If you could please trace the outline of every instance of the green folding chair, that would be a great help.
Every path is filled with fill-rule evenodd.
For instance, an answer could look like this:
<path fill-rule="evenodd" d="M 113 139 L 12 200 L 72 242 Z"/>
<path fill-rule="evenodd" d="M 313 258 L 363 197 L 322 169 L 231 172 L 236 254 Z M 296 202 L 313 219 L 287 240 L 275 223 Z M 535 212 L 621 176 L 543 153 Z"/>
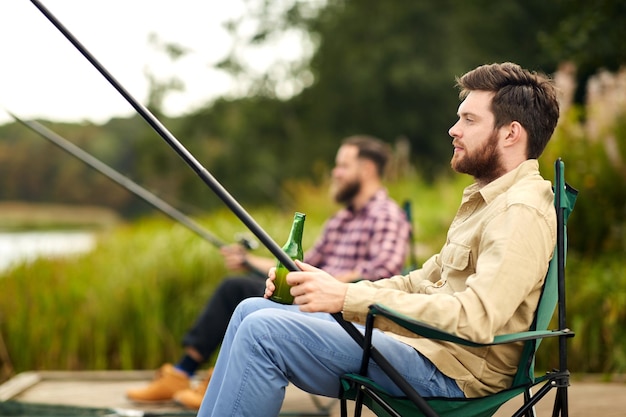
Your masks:
<path fill-rule="evenodd" d="M 554 255 L 551 260 L 533 324 L 527 332 L 495 336 L 492 343 L 478 343 L 458 337 L 398 313 L 380 304 L 371 305 L 366 322 L 362 364 L 359 373 L 348 374 L 341 376 L 341 416 L 347 417 L 347 400 L 356 401 L 354 416 L 360 416 L 364 404 L 378 416 L 393 417 L 423 416 L 434 417 L 454 416 L 475 417 L 492 416 L 502 404 L 523 393 L 524 403 L 512 416 L 534 416 L 534 405 L 552 389 L 556 389 L 553 416 L 568 417 L 568 399 L 569 373 L 567 365 L 566 341 L 575 334 L 566 327 L 565 294 L 565 262 L 567 241 L 566 222 L 573 209 L 578 192 L 564 181 L 564 165 L 560 157 L 555 163 L 555 206 L 557 213 L 557 242 Z M 393 366 L 378 357 L 377 363 L 406 395 L 401 397 L 393 397 L 366 376 L 368 364 L 374 348 L 371 341 L 375 318 L 384 317 L 423 337 L 451 342 L 473 347 L 483 347 L 523 341 L 524 345 L 517 373 L 510 388 L 495 394 L 478 398 L 459 399 L 422 397 L 404 380 Z M 535 377 L 534 371 L 535 355 L 542 339 L 550 337 L 558 337 L 559 369 L 552 370 L 539 377 Z M 558 303 L 558 329 L 547 330 L 553 315 Z M 531 388 L 541 385 L 533 395 Z"/>
<path fill-rule="evenodd" d="M 403 208 L 406 217 L 411 227 L 409 233 L 408 239 L 408 243 L 409 253 L 407 258 L 407 262 L 403 270 L 403 274 L 407 274 L 412 271 L 418 268 L 416 251 L 415 242 L 415 237 L 413 221 L 412 208 L 412 204 L 410 199 L 406 199 L 403 203 Z"/>

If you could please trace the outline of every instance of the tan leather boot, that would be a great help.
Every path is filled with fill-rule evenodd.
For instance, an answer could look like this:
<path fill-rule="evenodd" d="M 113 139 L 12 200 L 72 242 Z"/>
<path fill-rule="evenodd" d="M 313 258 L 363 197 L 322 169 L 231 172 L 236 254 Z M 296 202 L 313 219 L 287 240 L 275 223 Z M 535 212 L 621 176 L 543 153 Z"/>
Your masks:
<path fill-rule="evenodd" d="M 199 409 L 207 389 L 211 377 L 213 372 L 213 368 L 208 369 L 205 377 L 193 388 L 186 389 L 178 392 L 174 395 L 173 400 L 184 407 L 193 410 L 197 410 Z"/>
<path fill-rule="evenodd" d="M 190 384 L 190 379 L 188 375 L 182 371 L 177 369 L 170 364 L 164 364 L 158 371 L 153 381 L 147 387 L 130 389 L 126 393 L 128 399 L 138 402 L 154 402 L 171 401 L 175 393 L 189 388 Z"/>

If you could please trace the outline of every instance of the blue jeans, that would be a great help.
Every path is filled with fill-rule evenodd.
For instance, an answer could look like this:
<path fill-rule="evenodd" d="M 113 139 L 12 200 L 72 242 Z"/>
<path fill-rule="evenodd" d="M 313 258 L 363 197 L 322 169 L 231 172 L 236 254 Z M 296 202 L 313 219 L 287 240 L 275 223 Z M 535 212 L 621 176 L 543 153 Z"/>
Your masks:
<path fill-rule="evenodd" d="M 237 308 L 230 321 L 210 383 L 197 417 L 256 416 L 278 416 L 284 398 L 285 388 L 289 382 L 309 393 L 337 398 L 340 390 L 339 378 L 343 373 L 358 372 L 363 350 L 328 313 L 301 313 L 296 306 L 286 306 L 258 297 L 245 299 Z M 379 331 L 374 331 L 373 344 L 402 374 L 422 396 L 465 397 L 456 382 L 439 372 L 434 365 L 413 348 Z M 393 395 L 403 395 L 372 360 L 369 367 L 369 376 Z"/>

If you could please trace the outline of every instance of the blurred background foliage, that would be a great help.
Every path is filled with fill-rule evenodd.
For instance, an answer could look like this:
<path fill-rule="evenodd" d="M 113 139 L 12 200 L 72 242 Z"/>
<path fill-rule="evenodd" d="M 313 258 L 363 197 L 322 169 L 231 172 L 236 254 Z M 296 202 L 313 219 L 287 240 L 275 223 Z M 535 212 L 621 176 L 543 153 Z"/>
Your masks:
<path fill-rule="evenodd" d="M 289 203 L 291 197 L 284 186 L 287 181 L 310 180 L 319 185 L 327 178 L 339 142 L 344 136 L 367 132 L 393 144 L 402 166 L 395 176 L 412 171 L 429 183 L 449 174 L 450 140 L 446 132 L 454 121 L 458 100 L 453 78 L 482 63 L 511 61 L 554 76 L 561 91 L 562 121 L 545 161 L 559 155 L 571 164 L 585 195 L 602 216 L 580 215 L 579 228 L 584 239 L 574 240 L 574 246 L 589 256 L 607 250 L 624 251 L 624 160 L 624 113 L 626 46 L 626 4 L 622 1 L 524 0 L 460 2 L 346 1 L 250 1 L 247 20 L 227 23 L 236 47 L 218 66 L 247 83 L 239 96 L 222 97 L 185 116 L 170 118 L 159 111 L 167 92 L 184 87 L 178 79 L 158 82 L 152 78 L 148 106 L 192 154 L 245 206 L 270 205 L 280 208 Z M 152 209 L 98 173 L 50 145 L 18 124 L 10 123 L 0 127 L 0 200 L 104 205 L 131 219 Z M 44 120 L 46 125 L 185 212 L 198 215 L 222 207 L 222 203 L 138 115 L 127 119 L 115 118 L 102 125 L 57 123 Z M 283 61 L 264 74 L 256 74 L 238 55 L 237 45 L 261 45 L 284 33 L 299 32 L 307 54 L 286 69 Z M 181 56 L 185 48 L 160 43 L 164 54 Z"/>
<path fill-rule="evenodd" d="M 450 140 L 446 132 L 454 121 L 458 100 L 453 79 L 478 65 L 491 62 L 514 61 L 527 68 L 553 74 L 565 63 L 571 64 L 576 89 L 572 98 L 575 105 L 585 105 L 587 80 L 603 69 L 616 73 L 626 61 L 626 4 L 622 1 L 522 0 L 458 2 L 354 1 L 249 1 L 249 20 L 230 22 L 227 26 L 236 40 L 230 55 L 217 66 L 242 82 L 241 91 L 231 96 L 219 98 L 186 115 L 170 119 L 160 111 L 164 96 L 183 87 L 177 78 L 158 82 L 147 72 L 152 90 L 146 99 L 148 107 L 220 182 L 245 204 L 281 203 L 283 181 L 302 178 L 324 179 L 342 137 L 357 133 L 370 133 L 391 143 L 407 140 L 409 161 L 427 181 L 449 173 Z M 221 204 L 138 115 L 97 125 L 88 123 L 62 124 L 46 121 L 47 126 L 91 152 L 106 163 L 171 201 L 203 213 Z M 81 204 L 87 202 L 107 205 L 128 215 L 144 213 L 149 209 L 85 167 L 55 150 L 47 152 L 49 146 L 19 125 L 9 124 L 0 127 L 0 200 L 52 201 Z M 284 33 L 299 32 L 305 53 L 299 62 L 278 62 L 264 74 L 257 74 L 240 56 L 237 47 L 266 44 Z M 163 54 L 181 56 L 185 48 L 154 42 Z M 587 118 L 583 106 L 576 117 Z"/>
<path fill-rule="evenodd" d="M 284 33 L 298 33 L 307 52 L 298 62 L 279 62 L 263 75 L 243 63 L 236 47 L 218 67 L 244 82 L 236 95 L 221 97 L 184 116 L 171 118 L 161 112 L 162 99 L 182 86 L 178 79 L 153 83 L 146 105 L 239 202 L 252 210 L 262 226 L 277 224 L 273 234 L 287 229 L 294 209 L 312 214 L 307 233 L 311 237 L 334 207 L 325 194 L 329 170 L 342 137 L 360 132 L 375 135 L 393 145 L 396 159 L 389 178 L 394 198 L 411 198 L 417 214 L 416 227 L 420 258 L 438 249 L 468 179 L 451 175 L 449 127 L 455 122 L 458 98 L 453 79 L 480 64 L 509 61 L 553 76 L 561 92 L 561 121 L 540 162 L 544 177 L 553 180 L 553 163 L 557 156 L 565 159 L 567 180 L 581 192 L 570 222 L 569 305 L 571 325 L 580 336 L 571 341 L 576 371 L 621 372 L 626 371 L 626 333 L 620 330 L 626 319 L 626 140 L 626 2 L 619 0 L 520 0 L 456 2 L 346 0 L 273 2 L 250 0 L 248 14 L 255 27 L 243 30 L 244 21 L 232 21 L 227 25 L 238 45 L 264 45 Z M 129 230 L 116 230 L 111 244 L 106 238 L 98 254 L 73 262 L 37 263 L 10 273 L 19 279 L 0 278 L 0 328 L 13 352 L 25 352 L 21 370 L 65 364 L 69 367 L 153 367 L 172 357 L 180 336 L 215 285 L 207 276 L 219 278 L 225 273 L 219 259 L 173 232 L 177 226 L 146 226 L 143 219 L 153 213 L 153 208 L 17 123 L 0 125 L 0 201 L 108 206 L 129 221 Z M 220 234 L 220 227 L 236 227 L 238 221 L 225 219 L 223 204 L 139 116 L 112 119 L 104 124 L 41 122 L 189 215 L 200 217 Z M 97 310 L 88 320 L 111 320 L 96 326 L 107 335 L 86 335 L 77 325 L 47 336 L 51 340 L 60 334 L 78 338 L 68 351 L 89 349 L 87 340 L 99 341 L 107 357 L 89 360 L 30 357 L 25 346 L 46 346 L 31 334 L 16 336 L 34 316 L 29 306 L 64 308 L 36 313 L 48 317 L 80 317 L 72 311 L 73 296 L 94 300 L 83 308 Z M 134 329 L 124 330 L 120 317 L 138 319 Z M 35 283 L 45 283 L 48 295 L 39 294 Z M 27 304 L 8 294 L 21 294 L 33 301 Z M 155 354 L 142 356 L 139 343 L 155 343 L 142 351 Z M 83 285 L 65 282 L 84 279 Z M 144 227 L 153 228 L 143 239 Z M 156 331 L 158 342 L 148 340 Z M 67 286 L 81 286 L 67 293 Z"/>

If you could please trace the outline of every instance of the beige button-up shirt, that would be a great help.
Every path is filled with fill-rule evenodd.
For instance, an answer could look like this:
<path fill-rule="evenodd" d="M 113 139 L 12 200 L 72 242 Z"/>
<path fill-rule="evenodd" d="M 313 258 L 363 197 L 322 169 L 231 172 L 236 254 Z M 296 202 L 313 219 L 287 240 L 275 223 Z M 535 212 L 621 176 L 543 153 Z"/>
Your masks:
<path fill-rule="evenodd" d="M 539 175 L 537 160 L 527 160 L 512 171 L 481 188 L 474 184 L 465 189 L 460 207 L 448 231 L 446 243 L 438 254 L 426 261 L 422 268 L 408 274 L 374 282 L 363 281 L 349 286 L 343 306 L 343 316 L 347 320 L 363 324 L 370 304 L 381 303 L 406 315 L 462 337 L 479 342 L 490 342 L 496 335 L 528 330 L 532 322 L 543 282 L 556 241 L 556 219 L 551 184 Z M 391 336 L 415 348 L 430 360 L 446 375 L 456 380 L 467 397 L 477 397 L 509 387 L 516 372 L 522 345 L 518 344 L 475 348 L 421 338 L 387 320 L 377 320 L 377 326 Z"/>

